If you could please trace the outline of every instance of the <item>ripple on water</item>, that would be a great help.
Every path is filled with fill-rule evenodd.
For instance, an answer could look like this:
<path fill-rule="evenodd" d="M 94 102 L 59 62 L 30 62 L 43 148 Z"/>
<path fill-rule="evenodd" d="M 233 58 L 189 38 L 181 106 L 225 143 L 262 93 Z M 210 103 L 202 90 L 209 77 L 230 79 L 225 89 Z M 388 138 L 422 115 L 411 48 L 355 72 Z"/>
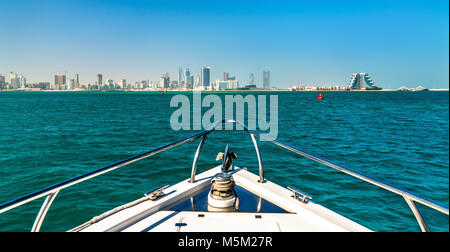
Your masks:
<path fill-rule="evenodd" d="M 49 185 L 102 167 L 196 133 L 193 131 L 173 131 L 170 126 L 170 115 L 176 108 L 170 108 L 170 96 L 153 93 L 107 93 L 87 92 L 65 93 L 1 92 L 0 97 L 0 125 L 3 130 L 0 134 L 0 201 L 4 202 Z M 448 92 L 399 93 L 395 92 L 329 92 L 324 102 L 318 103 L 314 92 L 278 93 L 278 139 L 289 144 L 337 163 L 420 194 L 448 206 L 449 148 L 449 107 Z M 267 142 L 260 142 L 266 178 L 283 186 L 292 185 L 312 195 L 315 201 L 361 224 L 378 231 L 419 231 L 417 223 L 402 197 L 359 181 L 330 168 L 322 166 Z M 197 140 L 168 151 L 61 191 L 48 214 L 43 230 L 67 230 L 105 211 L 140 197 L 143 192 L 166 183 L 173 184 L 189 177 L 193 158 L 198 142 Z M 200 156 L 198 172 L 219 164 L 215 160 L 218 151 L 222 151 L 227 143 L 239 155 L 235 165 L 248 167 L 251 172 L 258 173 L 258 165 L 251 139 L 242 132 L 216 131 L 209 136 Z M 41 202 L 37 201 L 0 215 L 0 231 L 29 230 Z M 448 217 L 421 207 L 432 231 L 448 231 Z M 13 221 L 20 218 L 22 222 Z"/>

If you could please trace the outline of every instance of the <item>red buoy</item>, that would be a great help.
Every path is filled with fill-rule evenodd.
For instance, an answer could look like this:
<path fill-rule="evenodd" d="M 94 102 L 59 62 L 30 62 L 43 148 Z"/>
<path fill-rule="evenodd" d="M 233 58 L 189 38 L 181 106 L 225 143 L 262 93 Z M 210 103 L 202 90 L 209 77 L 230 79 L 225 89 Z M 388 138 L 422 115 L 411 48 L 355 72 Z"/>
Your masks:
<path fill-rule="evenodd" d="M 324 98 L 322 93 L 319 93 L 317 99 L 319 100 L 323 100 Z"/>

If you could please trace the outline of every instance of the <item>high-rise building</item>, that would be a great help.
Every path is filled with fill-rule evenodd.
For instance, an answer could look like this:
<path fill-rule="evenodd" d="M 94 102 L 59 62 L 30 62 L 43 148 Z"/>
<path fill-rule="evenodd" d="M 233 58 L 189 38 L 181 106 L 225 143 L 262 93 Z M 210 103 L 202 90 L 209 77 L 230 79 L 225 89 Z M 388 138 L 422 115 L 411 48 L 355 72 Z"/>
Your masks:
<path fill-rule="evenodd" d="M 228 72 L 224 72 L 224 79 L 222 80 L 227 81 L 228 79 L 229 73 Z"/>
<path fill-rule="evenodd" d="M 75 87 L 73 88 L 80 88 L 79 75 L 80 74 L 75 74 Z"/>
<path fill-rule="evenodd" d="M 202 67 L 201 70 L 201 86 L 210 86 L 210 68 L 208 67 Z"/>
<path fill-rule="evenodd" d="M 263 88 L 266 89 L 270 89 L 270 71 L 263 71 Z"/>
<path fill-rule="evenodd" d="M 185 83 L 184 88 L 188 89 L 191 88 L 192 88 L 193 84 L 193 76 L 191 76 L 190 71 L 190 70 L 191 69 L 187 68 L 185 70 Z M 181 85 L 181 84 L 180 82 L 179 85 Z M 181 87 L 183 86 L 179 86 Z"/>
<path fill-rule="evenodd" d="M 159 83 L 160 88 L 169 88 L 169 79 L 168 74 L 161 76 L 160 79 L 160 85 Z"/>
<path fill-rule="evenodd" d="M 149 88 L 150 84 L 150 81 L 148 80 L 142 80 L 140 86 L 140 88 L 145 88 L 143 89 Z"/>
<path fill-rule="evenodd" d="M 115 84 L 113 80 L 111 79 L 107 79 L 105 82 L 106 88 L 110 89 L 114 89 L 115 88 Z"/>
<path fill-rule="evenodd" d="M 10 72 L 10 84 L 11 88 L 16 89 L 18 86 L 18 82 L 17 84 L 18 79 L 17 78 L 17 74 L 13 72 Z"/>
<path fill-rule="evenodd" d="M 27 85 L 26 78 L 21 75 L 19 75 L 19 78 L 20 88 L 25 88 Z"/>
<path fill-rule="evenodd" d="M 168 81 L 170 84 L 170 78 L 169 73 L 166 72 L 164 75 L 165 79 L 166 77 Z"/>
<path fill-rule="evenodd" d="M 97 74 L 97 79 L 96 83 L 98 86 L 100 90 L 103 84 L 102 79 L 102 74 Z"/>
<path fill-rule="evenodd" d="M 194 86 L 195 87 L 199 87 L 201 83 L 201 77 L 197 74 L 195 79 Z"/>
<path fill-rule="evenodd" d="M 249 76 L 249 85 L 255 85 L 254 82 L 254 75 L 252 72 Z"/>
<path fill-rule="evenodd" d="M 127 88 L 126 79 L 121 79 L 119 83 L 121 88 L 123 89 Z"/>
<path fill-rule="evenodd" d="M 10 72 L 10 85 L 12 89 L 16 89 L 18 86 L 18 82 L 17 84 L 18 79 L 17 78 L 17 74 L 13 72 Z"/>
<path fill-rule="evenodd" d="M 373 81 L 369 76 L 368 73 L 353 73 L 348 87 L 349 89 L 358 90 L 362 89 L 371 90 L 379 90 L 383 88 L 381 88 L 376 86 Z"/>
<path fill-rule="evenodd" d="M 69 89 L 73 90 L 74 89 L 76 88 L 76 79 L 70 79 L 70 85 Z"/>
<path fill-rule="evenodd" d="M 183 73 L 183 69 L 180 65 L 178 75 L 178 86 L 181 87 L 184 85 L 187 80 L 188 79 L 183 79 L 184 75 Z"/>
<path fill-rule="evenodd" d="M 6 83 L 5 76 L 0 75 L 0 89 L 6 89 Z"/>
<path fill-rule="evenodd" d="M 55 79 L 54 88 L 57 90 L 61 90 L 64 85 L 65 87 L 66 83 L 66 75 L 55 75 Z"/>
<path fill-rule="evenodd" d="M 11 88 L 15 89 L 20 88 L 25 88 L 26 86 L 26 78 L 21 75 L 16 74 L 18 73 L 10 72 L 10 84 Z"/>

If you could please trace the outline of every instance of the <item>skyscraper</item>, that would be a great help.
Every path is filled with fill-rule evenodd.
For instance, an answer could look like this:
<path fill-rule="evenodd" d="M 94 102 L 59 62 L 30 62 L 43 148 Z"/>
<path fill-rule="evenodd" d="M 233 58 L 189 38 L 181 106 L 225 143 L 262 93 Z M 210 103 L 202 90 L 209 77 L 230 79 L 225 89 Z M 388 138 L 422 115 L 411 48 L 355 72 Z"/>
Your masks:
<path fill-rule="evenodd" d="M 0 89 L 5 89 L 6 87 L 6 83 L 5 76 L 0 75 Z"/>
<path fill-rule="evenodd" d="M 79 78 L 79 74 L 75 74 L 75 88 L 79 88 L 80 86 Z"/>
<path fill-rule="evenodd" d="M 191 88 L 192 88 L 193 84 L 192 77 L 190 73 L 190 69 L 188 68 L 186 68 L 185 71 L 185 83 L 184 88 L 188 89 Z M 180 83 L 179 85 L 181 85 Z"/>
<path fill-rule="evenodd" d="M 182 87 L 187 84 L 184 83 L 187 82 L 187 79 L 185 79 L 183 80 L 184 75 L 183 74 L 183 69 L 180 65 L 179 69 L 178 78 L 178 86 L 180 87 Z"/>
<path fill-rule="evenodd" d="M 20 88 L 25 88 L 27 86 L 26 79 L 24 76 L 20 75 L 19 74 L 19 78 Z"/>
<path fill-rule="evenodd" d="M 62 86 L 65 85 L 66 85 L 66 75 L 55 75 L 55 81 L 54 88 L 57 90 L 61 90 Z"/>
<path fill-rule="evenodd" d="M 195 87 L 199 87 L 201 83 L 201 80 L 199 79 L 201 79 L 199 75 L 197 74 L 195 79 L 194 86 Z"/>
<path fill-rule="evenodd" d="M 121 79 L 119 83 L 120 83 L 120 87 L 123 89 L 125 89 L 127 87 L 126 80 L 127 79 Z"/>
<path fill-rule="evenodd" d="M 11 88 L 16 89 L 18 85 L 17 82 L 17 74 L 13 72 L 10 72 L 10 84 Z"/>
<path fill-rule="evenodd" d="M 76 79 L 70 79 L 69 84 L 70 82 L 70 86 L 69 89 L 73 90 L 74 89 L 76 88 Z"/>
<path fill-rule="evenodd" d="M 266 89 L 270 89 L 270 71 L 263 71 L 263 88 Z"/>
<path fill-rule="evenodd" d="M 202 67 L 201 70 L 201 86 L 210 86 L 210 68 L 208 67 Z"/>
<path fill-rule="evenodd" d="M 26 78 L 21 75 L 16 74 L 18 73 L 10 72 L 10 84 L 11 88 L 15 89 L 20 88 L 25 88 L 26 86 Z"/>
<path fill-rule="evenodd" d="M 249 85 L 254 85 L 254 75 L 252 72 L 249 76 Z"/>
<path fill-rule="evenodd" d="M 162 75 L 160 78 L 160 85 L 159 83 L 160 88 L 169 88 L 169 78 L 168 74 L 164 74 L 166 75 Z"/>
<path fill-rule="evenodd" d="M 96 84 L 97 84 L 99 89 L 101 89 L 103 83 L 102 80 L 102 74 L 97 74 L 97 79 Z"/>
<path fill-rule="evenodd" d="M 229 73 L 228 72 L 224 72 L 224 79 L 222 80 L 227 81 L 228 79 Z"/>

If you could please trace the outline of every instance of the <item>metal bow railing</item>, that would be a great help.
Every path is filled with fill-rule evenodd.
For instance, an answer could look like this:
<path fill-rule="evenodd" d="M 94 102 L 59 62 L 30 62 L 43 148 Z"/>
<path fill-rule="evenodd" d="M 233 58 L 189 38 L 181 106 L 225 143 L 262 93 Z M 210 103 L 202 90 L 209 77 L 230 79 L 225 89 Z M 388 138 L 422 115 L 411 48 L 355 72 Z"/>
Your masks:
<path fill-rule="evenodd" d="M 265 183 L 262 159 L 255 136 L 258 136 L 268 141 L 293 152 L 322 164 L 340 171 L 349 175 L 397 194 L 403 197 L 411 209 L 420 226 L 422 231 L 430 231 L 427 225 L 415 203 L 417 202 L 436 210 L 449 215 L 449 208 L 441 204 L 424 198 L 418 195 L 364 174 L 337 164 L 284 143 L 259 132 L 250 129 L 245 125 L 238 121 L 234 120 L 221 120 L 212 124 L 210 128 L 186 138 L 129 158 L 96 170 L 79 176 L 62 182 L 0 205 L 0 213 L 2 213 L 39 198 L 47 196 L 36 218 L 31 231 L 35 233 L 39 231 L 48 210 L 59 191 L 63 189 L 108 172 L 172 148 L 202 137 L 195 154 L 192 166 L 191 175 L 189 182 L 194 184 L 199 155 L 208 135 L 218 126 L 224 123 L 233 123 L 242 127 L 244 131 L 250 134 L 254 146 L 258 161 L 259 169 L 259 183 Z"/>

